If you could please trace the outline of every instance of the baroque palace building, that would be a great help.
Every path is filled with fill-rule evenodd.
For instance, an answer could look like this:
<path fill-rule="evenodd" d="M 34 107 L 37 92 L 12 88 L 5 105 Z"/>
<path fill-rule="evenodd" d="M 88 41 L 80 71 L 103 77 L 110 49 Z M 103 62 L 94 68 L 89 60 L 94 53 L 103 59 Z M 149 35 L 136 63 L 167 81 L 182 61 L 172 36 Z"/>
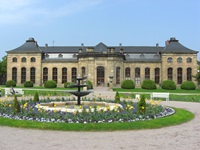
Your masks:
<path fill-rule="evenodd" d="M 95 46 L 84 46 L 82 43 L 81 46 L 48 46 L 47 44 L 44 46 L 39 46 L 34 38 L 30 38 L 21 46 L 15 49 L 7 51 L 7 80 L 12 80 L 16 81 L 17 85 L 21 85 L 26 81 L 33 81 L 35 86 L 41 86 L 46 80 L 55 80 L 58 86 L 62 86 L 66 82 L 75 82 L 78 75 L 83 76 L 87 76 L 89 80 L 93 83 L 93 86 L 107 86 L 109 82 L 109 76 L 113 76 L 113 85 L 118 87 L 123 80 L 130 79 L 134 81 L 137 87 L 140 87 L 143 80 L 148 79 L 154 80 L 156 84 L 161 85 L 163 80 L 173 80 L 178 86 L 184 81 L 193 81 L 197 84 L 192 76 L 196 74 L 198 66 L 197 63 L 197 51 L 192 50 L 180 44 L 178 40 L 173 37 L 165 42 L 165 47 L 161 47 L 157 44 L 154 46 L 122 46 L 122 43 L 117 46 L 108 46 L 103 43 L 100 43 Z"/>

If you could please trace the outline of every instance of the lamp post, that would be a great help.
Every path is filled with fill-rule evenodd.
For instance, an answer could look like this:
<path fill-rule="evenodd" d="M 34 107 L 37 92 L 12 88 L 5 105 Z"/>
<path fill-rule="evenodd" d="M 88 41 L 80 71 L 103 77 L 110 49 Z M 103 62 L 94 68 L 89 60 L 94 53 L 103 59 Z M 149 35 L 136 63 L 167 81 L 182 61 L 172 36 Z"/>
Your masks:
<path fill-rule="evenodd" d="M 109 90 L 112 91 L 113 89 L 113 80 L 114 76 L 110 75 L 109 78 L 109 82 L 110 82 L 109 86 Z"/>

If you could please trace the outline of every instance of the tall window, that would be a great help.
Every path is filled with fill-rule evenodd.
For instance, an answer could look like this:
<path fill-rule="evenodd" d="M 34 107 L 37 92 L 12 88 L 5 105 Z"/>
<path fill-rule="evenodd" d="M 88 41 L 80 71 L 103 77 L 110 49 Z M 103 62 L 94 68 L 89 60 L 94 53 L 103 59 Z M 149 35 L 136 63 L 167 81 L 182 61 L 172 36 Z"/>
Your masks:
<path fill-rule="evenodd" d="M 48 68 L 44 67 L 46 68 L 43 68 L 43 83 L 48 80 Z"/>
<path fill-rule="evenodd" d="M 116 84 L 120 84 L 120 67 L 117 67 L 116 70 Z"/>
<path fill-rule="evenodd" d="M 192 69 L 191 68 L 187 68 L 187 81 L 192 81 Z"/>
<path fill-rule="evenodd" d="M 187 59 L 187 63 L 191 63 L 192 62 L 192 58 L 188 57 Z"/>
<path fill-rule="evenodd" d="M 182 63 L 182 58 L 180 57 L 178 57 L 177 60 L 178 63 Z"/>
<path fill-rule="evenodd" d="M 178 68 L 177 71 L 177 82 L 178 84 L 182 84 L 182 68 Z"/>
<path fill-rule="evenodd" d="M 81 69 L 82 75 L 83 78 L 86 74 L 86 70 L 85 67 L 82 67 Z"/>
<path fill-rule="evenodd" d="M 12 62 L 17 62 L 17 58 L 15 56 L 12 60 Z"/>
<path fill-rule="evenodd" d="M 125 69 L 125 78 L 130 78 L 130 68 L 128 67 L 126 68 Z"/>
<path fill-rule="evenodd" d="M 24 67 L 22 68 L 21 69 L 21 83 L 27 82 L 26 81 L 26 68 Z"/>
<path fill-rule="evenodd" d="M 168 76 L 168 80 L 173 80 L 173 69 L 172 68 L 168 68 L 167 72 Z"/>
<path fill-rule="evenodd" d="M 14 80 L 17 84 L 17 68 L 15 67 L 13 68 L 12 69 L 12 80 Z"/>
<path fill-rule="evenodd" d="M 150 79 L 150 68 L 145 68 L 145 79 Z"/>
<path fill-rule="evenodd" d="M 136 84 L 140 84 L 140 68 L 135 68 L 135 82 Z"/>
<path fill-rule="evenodd" d="M 67 68 L 62 68 L 62 83 L 68 82 L 67 81 Z"/>
<path fill-rule="evenodd" d="M 52 71 L 52 78 L 57 84 L 57 68 L 54 67 Z"/>
<path fill-rule="evenodd" d="M 30 71 L 31 71 L 30 74 L 30 79 L 34 84 L 35 82 L 35 68 L 33 66 Z"/>
<path fill-rule="evenodd" d="M 72 68 L 72 82 L 76 83 L 77 73 L 77 69 L 76 68 Z"/>
<path fill-rule="evenodd" d="M 155 83 L 158 84 L 159 84 L 160 80 L 160 69 L 159 68 L 155 68 Z"/>
<path fill-rule="evenodd" d="M 21 62 L 26 62 L 26 58 L 24 56 L 21 60 Z"/>
<path fill-rule="evenodd" d="M 35 62 L 36 61 L 35 57 L 31 57 L 31 62 Z"/>
<path fill-rule="evenodd" d="M 173 61 L 173 60 L 170 56 L 167 60 L 168 63 L 172 63 Z"/>

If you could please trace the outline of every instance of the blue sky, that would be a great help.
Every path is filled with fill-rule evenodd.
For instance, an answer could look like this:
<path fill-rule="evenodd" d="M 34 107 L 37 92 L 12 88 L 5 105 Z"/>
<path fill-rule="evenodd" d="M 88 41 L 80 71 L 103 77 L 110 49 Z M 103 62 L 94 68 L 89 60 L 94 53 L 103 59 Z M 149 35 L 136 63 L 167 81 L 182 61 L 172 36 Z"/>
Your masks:
<path fill-rule="evenodd" d="M 118 46 L 120 42 L 125 46 L 154 46 L 157 42 L 161 46 L 165 46 L 165 41 L 171 37 L 175 37 L 185 46 L 191 49 L 199 51 L 200 49 L 200 0 L 0 0 L 0 59 L 7 54 L 5 51 L 11 50 L 20 46 L 30 37 L 33 37 L 38 42 L 39 46 L 44 46 L 45 44 L 59 46 L 78 46 L 82 44 L 89 46 L 94 46 L 101 42 L 109 46 Z"/>

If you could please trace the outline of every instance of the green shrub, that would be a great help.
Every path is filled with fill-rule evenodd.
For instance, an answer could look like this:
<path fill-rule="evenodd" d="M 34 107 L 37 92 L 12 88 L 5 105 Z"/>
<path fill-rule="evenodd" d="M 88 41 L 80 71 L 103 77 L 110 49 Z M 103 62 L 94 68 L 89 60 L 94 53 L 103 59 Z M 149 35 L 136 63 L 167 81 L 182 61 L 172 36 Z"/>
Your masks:
<path fill-rule="evenodd" d="M 56 88 L 57 86 L 56 82 L 53 80 L 47 80 L 46 82 L 45 80 L 44 87 L 47 88 Z"/>
<path fill-rule="evenodd" d="M 39 97 L 38 92 L 35 92 L 34 96 L 34 100 L 32 101 L 36 102 L 39 102 Z"/>
<path fill-rule="evenodd" d="M 121 88 L 124 89 L 134 89 L 135 87 L 134 81 L 132 80 L 124 80 L 121 84 Z"/>
<path fill-rule="evenodd" d="M 143 89 L 157 89 L 157 87 L 154 81 L 150 80 L 151 79 L 147 79 L 143 81 L 141 87 Z"/>
<path fill-rule="evenodd" d="M 65 82 L 64 84 L 64 88 L 70 88 L 69 85 L 74 85 L 76 83 L 72 82 Z"/>
<path fill-rule="evenodd" d="M 195 90 L 196 88 L 195 84 L 191 81 L 186 81 L 181 84 L 181 89 L 190 90 Z"/>
<path fill-rule="evenodd" d="M 18 96 L 14 95 L 14 101 L 13 99 L 14 103 L 13 106 L 13 110 L 16 114 L 17 113 L 21 112 L 20 105 L 17 99 L 17 97 Z"/>
<path fill-rule="evenodd" d="M 120 103 L 120 96 L 118 92 L 118 90 L 116 93 L 114 102 L 116 103 Z"/>
<path fill-rule="evenodd" d="M 16 87 L 16 82 L 13 80 L 8 80 L 5 85 L 7 87 L 12 87 L 10 86 L 15 87 Z"/>
<path fill-rule="evenodd" d="M 93 85 L 91 81 L 87 80 L 86 82 L 87 86 L 87 89 L 93 89 Z"/>
<path fill-rule="evenodd" d="M 24 87 L 33 87 L 33 82 L 31 81 L 27 81 L 24 83 Z"/>
<path fill-rule="evenodd" d="M 176 85 L 174 81 L 170 80 L 166 80 L 162 82 L 162 89 L 171 90 L 175 90 L 176 89 Z"/>
<path fill-rule="evenodd" d="M 140 100 L 137 104 L 138 108 L 138 110 L 140 113 L 144 113 L 146 110 L 146 106 L 147 106 L 145 98 L 146 100 L 146 98 L 144 94 L 141 94 Z"/>

